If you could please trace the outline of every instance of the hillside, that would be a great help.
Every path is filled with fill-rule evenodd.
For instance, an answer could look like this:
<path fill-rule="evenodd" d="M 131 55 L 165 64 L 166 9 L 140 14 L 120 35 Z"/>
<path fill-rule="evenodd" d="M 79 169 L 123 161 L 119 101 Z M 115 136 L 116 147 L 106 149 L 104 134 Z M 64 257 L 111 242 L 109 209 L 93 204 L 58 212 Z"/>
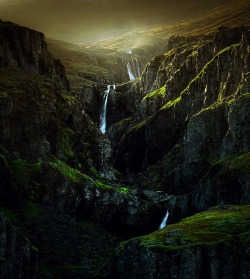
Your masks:
<path fill-rule="evenodd" d="M 163 28 L 147 31 L 141 38 L 157 34 L 158 39 L 146 46 L 133 48 L 130 43 L 119 50 L 119 39 L 107 48 L 105 44 L 89 48 L 49 39 L 47 43 L 43 33 L 12 23 L 0 21 L 0 245 L 0 279 L 50 279 L 54 278 L 71 279 L 115 279 L 119 278 L 158 279 L 207 279 L 250 278 L 249 220 L 250 214 L 250 27 L 248 23 L 248 1 L 240 1 L 217 11 L 179 26 Z M 102 133 L 99 127 L 100 108 L 105 115 L 106 132 Z M 243 25 L 240 19 L 243 15 L 247 20 Z M 170 28 L 173 32 L 170 38 Z"/>
<path fill-rule="evenodd" d="M 151 48 L 161 50 L 165 50 L 164 48 L 169 37 L 177 35 L 183 35 L 187 36 L 198 35 L 207 35 L 216 32 L 217 28 L 222 25 L 225 25 L 229 27 L 233 27 L 250 24 L 250 12 L 249 1 L 245 0 L 238 0 L 208 11 L 207 13 L 203 13 L 202 15 L 191 20 L 184 21 L 179 23 L 156 27 L 152 29 L 134 32 L 130 32 L 126 34 L 119 36 L 110 39 L 90 42 L 83 42 L 81 45 L 88 48 L 104 49 L 103 48 L 120 50 L 128 48 Z"/>

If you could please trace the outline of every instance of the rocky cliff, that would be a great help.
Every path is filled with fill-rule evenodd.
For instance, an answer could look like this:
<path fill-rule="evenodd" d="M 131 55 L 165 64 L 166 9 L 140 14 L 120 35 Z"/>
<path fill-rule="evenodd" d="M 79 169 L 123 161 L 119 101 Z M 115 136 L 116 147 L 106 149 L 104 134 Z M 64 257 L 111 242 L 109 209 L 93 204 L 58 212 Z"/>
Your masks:
<path fill-rule="evenodd" d="M 29 279 L 36 278 L 37 269 L 36 252 L 37 252 L 35 247 L 32 247 L 29 241 L 23 234 L 20 229 L 17 228 L 12 225 L 9 220 L 5 218 L 3 213 L 1 211 L 0 216 L 0 272 L 0 278 L 25 278 Z"/>
<path fill-rule="evenodd" d="M 0 108 L 0 211 L 5 213 L 0 224 L 2 246 L 0 263 L 1 277 L 6 278 L 78 278 L 178 278 L 183 278 L 184 271 L 188 270 L 187 278 L 200 278 L 205 274 L 210 278 L 225 278 L 229 273 L 236 277 L 247 278 L 249 274 L 249 261 L 248 240 L 249 206 L 242 206 L 249 203 L 250 169 L 249 122 L 249 27 L 230 29 L 222 26 L 215 35 L 183 37 L 178 36 L 169 39 L 167 52 L 157 56 L 149 62 L 140 78 L 118 86 L 110 94 L 108 113 L 114 118 L 107 123 L 111 126 L 107 135 L 103 135 L 85 111 L 84 98 L 70 91 L 62 64 L 51 57 L 41 33 L 10 23 L 0 22 Z M 139 236 L 157 230 L 167 208 L 170 212 L 168 223 L 173 223 L 215 205 L 229 203 L 243 205 L 220 207 L 170 226 L 149 236 Z M 114 249 L 120 241 L 131 237 L 137 237 L 121 245 L 113 256 Z M 232 253 L 232 267 L 226 264 L 225 255 Z M 98 107 L 99 100 L 94 97 L 88 102 Z M 123 273 L 132 265 L 131 275 Z M 202 219 L 209 221 L 200 226 Z M 170 263 L 173 269 L 165 268 Z"/>
<path fill-rule="evenodd" d="M 0 22 L 0 29 L 0 76 L 0 127 L 1 131 L 0 140 L 0 176 L 0 210 L 9 213 L 8 216 L 32 242 L 37 251 L 39 260 L 37 270 L 32 271 L 32 266 L 27 260 L 35 260 L 34 256 L 29 254 L 29 246 L 22 239 L 17 241 L 13 238 L 8 243 L 7 252 L 3 251 L 3 261 L 1 258 L 1 278 L 34 278 L 38 276 L 49 278 L 51 272 L 62 278 L 59 272 L 63 274 L 66 266 L 82 265 L 78 256 L 72 256 L 74 260 L 65 260 L 57 245 L 55 254 L 49 249 L 43 251 L 44 242 L 40 242 L 38 237 L 33 235 L 33 230 L 37 233 L 36 229 L 40 230 L 49 219 L 56 229 L 50 234 L 51 242 L 55 242 L 60 231 L 50 216 L 53 207 L 56 212 L 54 218 L 59 218 L 60 214 L 68 214 L 70 218 L 63 215 L 62 219 L 69 223 L 76 218 L 87 219 L 86 214 L 80 211 L 84 198 L 91 192 L 95 191 L 100 179 L 104 185 L 105 180 L 116 179 L 116 173 L 110 162 L 111 151 L 109 143 L 89 117 L 84 111 L 82 102 L 69 91 L 68 81 L 65 75 L 64 68 L 60 61 L 54 60 L 48 51 L 43 34 L 8 22 Z M 77 221 L 74 226 L 75 235 L 81 235 L 83 231 Z M 104 260 L 105 270 L 104 275 L 107 269 L 107 257 L 94 264 L 92 270 L 99 268 L 100 261 Z M 60 259 L 59 270 L 48 271 L 46 266 L 53 267 L 57 265 L 57 255 Z M 11 238 L 11 228 L 7 233 L 3 221 L 0 229 L 5 233 L 7 238 Z M 77 250 L 77 241 L 72 246 L 66 245 L 65 251 Z M 107 243 L 114 245 L 115 241 L 113 237 L 107 236 Z M 50 227 L 48 232 L 44 231 L 44 241 L 48 240 Z M 10 257 L 6 263 L 4 258 L 9 252 L 11 248 Z M 83 191 L 84 187 L 89 185 L 93 188 Z M 69 268 L 67 273 L 72 275 L 73 271 Z M 66 241 L 69 245 L 71 241 L 69 236 Z M 50 209 L 43 207 L 44 203 L 48 205 Z M 18 259 L 23 257 L 24 264 Z M 34 226 L 29 225 L 31 219 Z M 10 246 L 16 245 L 16 250 Z M 86 233 L 92 235 L 90 230 Z M 11 267 L 12 262 L 15 267 Z"/>
<path fill-rule="evenodd" d="M 132 117 L 111 127 L 109 133 L 114 152 L 115 159 L 114 163 L 118 170 L 124 173 L 134 173 L 137 177 L 133 183 L 140 188 L 157 188 L 169 194 L 175 195 L 186 202 L 182 202 L 183 212 L 190 213 L 205 209 L 220 202 L 227 203 L 249 203 L 249 197 L 247 193 L 249 186 L 249 168 L 245 171 L 241 168 L 242 164 L 248 165 L 249 159 L 249 37 L 249 27 L 230 29 L 222 26 L 217 33 L 211 36 L 179 37 L 174 37 L 169 40 L 167 53 L 157 56 L 148 64 L 135 88 L 137 88 L 137 96 L 140 100 Z M 237 188 L 237 196 L 232 194 Z M 227 178 L 231 169 L 230 179 Z"/>
<path fill-rule="evenodd" d="M 113 278 L 191 278 L 248 278 L 250 274 L 249 263 L 249 241 L 245 240 L 246 227 L 249 226 L 249 206 L 238 207 L 228 206 L 214 208 L 201 214 L 198 214 L 183 220 L 179 223 L 171 225 L 160 231 L 124 242 L 117 248 L 113 263 Z"/>

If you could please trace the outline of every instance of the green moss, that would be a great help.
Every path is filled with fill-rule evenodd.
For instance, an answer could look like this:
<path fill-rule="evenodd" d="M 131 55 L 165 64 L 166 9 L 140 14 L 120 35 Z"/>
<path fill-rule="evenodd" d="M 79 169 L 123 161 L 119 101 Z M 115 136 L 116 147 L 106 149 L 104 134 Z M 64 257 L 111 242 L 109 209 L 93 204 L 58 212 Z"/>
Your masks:
<path fill-rule="evenodd" d="M 181 96 L 173 100 L 171 100 L 160 109 L 163 110 L 169 109 L 169 108 L 174 106 L 181 101 Z"/>
<path fill-rule="evenodd" d="M 92 181 L 92 179 L 88 176 L 73 168 L 72 168 L 65 163 L 58 159 L 54 159 L 56 160 L 53 162 L 49 162 L 49 165 L 53 168 L 57 170 L 65 177 L 71 181 L 78 184 L 83 182 L 87 180 L 88 181 Z"/>
<path fill-rule="evenodd" d="M 250 93 L 246 93 L 241 95 L 237 98 L 240 99 L 250 99 Z"/>
<path fill-rule="evenodd" d="M 37 247 L 32 245 L 31 248 L 32 251 L 37 253 L 38 251 L 39 253 L 39 249 Z"/>
<path fill-rule="evenodd" d="M 243 175 L 248 174 L 250 174 L 250 152 L 243 154 L 232 157 L 226 158 L 216 163 L 222 165 L 223 168 L 222 168 L 221 172 L 234 172 L 239 173 Z"/>
<path fill-rule="evenodd" d="M 33 188 L 37 186 L 37 181 L 42 171 L 42 167 L 43 167 L 41 162 L 38 162 L 33 164 L 21 159 L 19 159 L 9 162 L 9 164 L 11 172 L 11 177 L 13 181 L 18 186 L 20 191 L 22 192 L 26 192 L 27 195 L 31 196 L 33 192 L 32 189 Z"/>
<path fill-rule="evenodd" d="M 230 172 L 235 172 L 235 171 L 239 172 L 243 174 L 250 174 L 250 152 L 246 153 L 231 159 L 232 160 L 225 160 L 225 162 L 223 163 L 227 164 L 228 168 Z"/>
<path fill-rule="evenodd" d="M 95 186 L 103 190 L 111 190 L 116 191 L 122 194 L 128 194 L 130 193 L 130 189 L 129 189 L 125 187 L 119 187 L 117 188 L 113 186 L 109 185 L 108 185 L 104 183 L 99 180 L 95 180 L 94 183 Z"/>
<path fill-rule="evenodd" d="M 68 129 L 63 129 L 61 133 L 61 146 L 63 154 L 69 158 L 73 157 L 73 151 L 71 145 L 73 135 L 74 137 L 74 132 L 72 130 Z"/>
<path fill-rule="evenodd" d="M 221 106 L 225 105 L 225 102 L 222 101 L 218 101 L 214 103 L 210 106 L 203 109 L 194 115 L 195 116 L 197 116 L 205 112 L 212 111 L 216 109 Z"/>
<path fill-rule="evenodd" d="M 153 118 L 153 115 L 145 119 L 137 124 L 133 126 L 123 135 L 122 140 L 128 135 L 128 134 L 133 133 L 139 130 L 144 126 Z"/>
<path fill-rule="evenodd" d="M 98 188 L 105 190 L 110 190 L 114 189 L 112 186 L 105 184 L 98 180 L 95 180 L 94 183 L 94 185 Z"/>
<path fill-rule="evenodd" d="M 207 63 L 205 65 L 201 71 L 199 73 L 188 85 L 181 93 L 181 96 L 185 91 L 189 90 L 189 88 L 191 85 L 192 84 L 198 79 L 202 77 L 205 73 L 209 65 L 213 62 L 214 62 L 215 59 L 221 55 L 231 50 L 240 46 L 240 43 L 236 44 L 234 44 L 225 48 L 220 51 Z"/>
<path fill-rule="evenodd" d="M 167 109 L 171 107 L 176 105 L 182 99 L 182 95 L 187 94 L 187 92 L 192 84 L 202 77 L 205 74 L 208 67 L 215 59 L 221 55 L 222 55 L 228 51 L 229 51 L 240 46 L 240 43 L 236 44 L 234 44 L 225 48 L 220 51 L 207 63 L 205 65 L 203 68 L 194 79 L 190 81 L 190 82 L 182 92 L 181 92 L 179 97 L 174 100 L 169 101 L 169 102 L 162 107 L 161 110 Z"/>
<path fill-rule="evenodd" d="M 227 241 L 231 241 L 232 238 L 236 236 L 240 236 L 241 242 L 249 244 L 250 218 L 250 205 L 238 206 L 224 205 L 226 206 L 218 206 L 209 210 L 184 219 L 180 223 L 170 225 L 149 235 L 139 237 L 135 238 L 141 247 L 145 247 L 149 249 L 158 250 L 165 252 L 173 250 L 178 250 L 194 246 L 212 246 Z M 124 243 L 117 249 L 117 253 L 122 251 L 129 241 Z M 171 239 L 170 243 L 167 239 Z"/>
<path fill-rule="evenodd" d="M 125 187 L 119 187 L 121 188 L 117 188 L 116 191 L 123 194 L 129 194 L 131 192 L 130 189 L 129 189 Z"/>
<path fill-rule="evenodd" d="M 157 96 L 159 96 L 164 97 L 166 93 L 166 87 L 164 86 L 160 88 L 155 90 L 152 92 L 146 95 L 143 99 L 143 100 L 155 98 Z"/>
<path fill-rule="evenodd" d="M 167 58 L 174 54 L 175 50 L 176 49 L 173 49 L 164 54 L 165 57 Z"/>

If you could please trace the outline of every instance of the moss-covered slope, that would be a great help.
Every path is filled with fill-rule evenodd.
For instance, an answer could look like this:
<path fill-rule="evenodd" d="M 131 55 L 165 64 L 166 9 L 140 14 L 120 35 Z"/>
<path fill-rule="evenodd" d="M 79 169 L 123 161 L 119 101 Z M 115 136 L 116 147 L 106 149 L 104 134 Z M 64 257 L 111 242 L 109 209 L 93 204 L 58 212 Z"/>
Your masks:
<path fill-rule="evenodd" d="M 224 206 L 219 206 L 185 219 L 176 224 L 169 225 L 165 228 L 148 235 L 132 239 L 121 244 L 117 250 L 114 260 L 114 278 L 220 278 L 246 278 L 250 275 L 249 262 L 249 244 L 250 206 L 238 206 L 226 205 Z M 126 272 L 129 267 L 130 273 Z"/>

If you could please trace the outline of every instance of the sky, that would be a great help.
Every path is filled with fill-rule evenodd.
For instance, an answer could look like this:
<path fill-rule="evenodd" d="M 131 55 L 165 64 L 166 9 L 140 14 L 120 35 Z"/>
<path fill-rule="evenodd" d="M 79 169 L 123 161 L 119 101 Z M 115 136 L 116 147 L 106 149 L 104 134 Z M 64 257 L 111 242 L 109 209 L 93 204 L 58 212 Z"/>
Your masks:
<path fill-rule="evenodd" d="M 168 24 L 192 18 L 201 14 L 212 8 L 238 0 L 145 0 L 0 0 L 0 19 L 14 22 L 20 25 L 26 26 L 42 32 L 48 37 L 74 43 L 80 43 L 84 41 L 91 41 L 99 39 L 103 39 L 122 34 L 126 32 L 146 29 L 152 27 L 159 25 Z"/>

